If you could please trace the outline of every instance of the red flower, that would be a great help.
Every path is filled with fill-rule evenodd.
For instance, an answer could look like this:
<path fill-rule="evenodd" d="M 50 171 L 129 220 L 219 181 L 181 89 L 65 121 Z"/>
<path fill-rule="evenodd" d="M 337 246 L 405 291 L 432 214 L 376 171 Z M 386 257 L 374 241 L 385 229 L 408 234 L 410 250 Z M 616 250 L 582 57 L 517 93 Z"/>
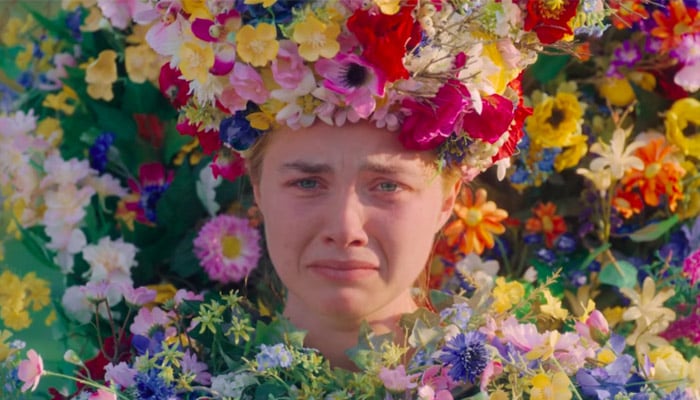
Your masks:
<path fill-rule="evenodd" d="M 524 135 L 523 128 L 524 123 L 527 117 L 532 114 L 532 108 L 524 106 L 524 103 L 522 95 L 522 81 L 521 83 L 522 73 L 520 76 L 509 83 L 509 87 L 515 90 L 518 95 L 519 101 L 513 115 L 513 120 L 509 128 L 509 135 L 507 140 L 501 147 L 496 155 L 492 158 L 492 162 L 495 162 L 504 158 L 510 157 L 515 151 L 518 144 Z"/>
<path fill-rule="evenodd" d="M 200 130 L 199 126 L 191 124 L 189 120 L 185 120 L 177 124 L 177 130 L 182 134 L 195 137 L 198 139 L 203 151 L 207 156 L 219 150 L 222 146 L 221 140 L 217 130 L 208 130 L 206 131 Z"/>
<path fill-rule="evenodd" d="M 533 209 L 534 216 L 530 218 L 526 221 L 525 230 L 532 233 L 540 233 L 544 234 L 546 246 L 550 248 L 553 247 L 555 240 L 562 234 L 567 231 L 567 226 L 562 216 L 556 214 L 556 205 L 551 202 L 537 204 Z"/>
<path fill-rule="evenodd" d="M 216 154 L 210 167 L 215 178 L 221 176 L 225 179 L 232 182 L 245 174 L 245 161 L 237 152 L 226 150 L 223 151 Z"/>
<path fill-rule="evenodd" d="M 137 124 L 137 130 L 139 137 L 145 140 L 155 148 L 159 148 L 163 145 L 164 137 L 164 127 L 162 122 L 156 115 L 150 114 L 134 114 L 133 117 Z"/>
<path fill-rule="evenodd" d="M 534 30 L 537 35 L 539 40 L 544 44 L 550 44 L 555 42 L 567 35 L 574 34 L 569 24 L 570 21 L 575 15 L 580 0 L 563 0 L 563 2 L 553 2 L 546 0 L 527 0 L 527 14 L 524 29 L 527 31 Z"/>
<path fill-rule="evenodd" d="M 179 108 L 185 105 L 189 98 L 189 84 L 187 80 L 181 79 L 181 72 L 177 69 L 172 69 L 167 62 L 161 68 L 159 79 L 159 88 L 162 94 L 172 103 L 175 108 Z"/>
<path fill-rule="evenodd" d="M 420 25 L 412 18 L 413 6 L 403 7 L 397 14 L 387 15 L 371 11 L 359 9 L 347 20 L 347 28 L 355 35 L 362 47 L 362 57 L 371 64 L 385 73 L 388 83 L 400 79 L 405 79 L 410 76 L 403 63 L 403 58 L 406 53 L 406 49 L 414 47 L 420 40 Z"/>
<path fill-rule="evenodd" d="M 666 53 L 679 45 L 684 35 L 691 35 L 700 32 L 700 18 L 698 18 L 698 11 L 692 7 L 688 8 L 682 0 L 671 0 L 669 4 L 668 12 L 660 10 L 655 10 L 652 15 L 657 25 L 650 32 L 653 37 L 661 40 L 661 52 Z"/>

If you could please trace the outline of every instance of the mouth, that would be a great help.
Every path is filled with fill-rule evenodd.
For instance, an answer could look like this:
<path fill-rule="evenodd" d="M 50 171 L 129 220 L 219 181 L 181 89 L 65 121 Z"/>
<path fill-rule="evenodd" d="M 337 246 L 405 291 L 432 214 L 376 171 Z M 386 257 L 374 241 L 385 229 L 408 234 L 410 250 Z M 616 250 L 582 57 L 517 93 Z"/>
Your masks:
<path fill-rule="evenodd" d="M 308 265 L 308 269 L 313 273 L 325 280 L 341 283 L 349 283 L 361 281 L 377 274 L 379 270 L 378 265 L 362 261 L 350 260 L 319 260 Z"/>

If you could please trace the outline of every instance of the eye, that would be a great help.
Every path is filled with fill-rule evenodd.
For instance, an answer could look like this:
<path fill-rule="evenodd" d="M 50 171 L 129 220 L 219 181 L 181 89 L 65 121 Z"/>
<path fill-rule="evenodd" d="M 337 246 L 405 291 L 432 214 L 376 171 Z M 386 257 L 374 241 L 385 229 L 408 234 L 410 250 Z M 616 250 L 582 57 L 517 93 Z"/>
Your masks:
<path fill-rule="evenodd" d="M 388 181 L 387 182 L 383 182 L 379 183 L 378 188 L 380 191 L 387 192 L 395 192 L 399 190 L 399 186 L 397 183 Z"/>
<path fill-rule="evenodd" d="M 304 178 L 294 181 L 292 184 L 297 187 L 301 189 L 308 190 L 315 189 L 319 187 L 319 183 L 318 180 L 309 178 Z"/>

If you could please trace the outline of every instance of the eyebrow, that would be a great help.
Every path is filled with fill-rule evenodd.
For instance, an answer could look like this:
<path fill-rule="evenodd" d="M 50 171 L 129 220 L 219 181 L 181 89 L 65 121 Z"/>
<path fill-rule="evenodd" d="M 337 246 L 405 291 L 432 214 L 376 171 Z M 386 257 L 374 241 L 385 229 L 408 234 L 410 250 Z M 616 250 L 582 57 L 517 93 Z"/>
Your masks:
<path fill-rule="evenodd" d="M 293 161 L 281 165 L 279 170 L 283 172 L 290 170 L 310 174 L 325 174 L 332 173 L 333 169 L 330 165 L 322 163 L 315 163 L 304 161 Z M 407 170 L 399 166 L 389 165 L 383 163 L 379 163 L 371 161 L 367 161 L 361 166 L 361 170 L 382 174 L 392 175 L 393 176 Z"/>

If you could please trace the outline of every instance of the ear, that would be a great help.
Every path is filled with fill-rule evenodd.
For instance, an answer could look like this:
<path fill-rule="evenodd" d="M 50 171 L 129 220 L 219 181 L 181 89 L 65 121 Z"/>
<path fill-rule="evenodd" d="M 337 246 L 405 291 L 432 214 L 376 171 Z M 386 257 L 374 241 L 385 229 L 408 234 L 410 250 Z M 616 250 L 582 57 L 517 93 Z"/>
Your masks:
<path fill-rule="evenodd" d="M 462 183 L 462 179 L 457 179 L 453 186 L 448 190 L 442 203 L 440 212 L 439 217 L 437 229 L 439 231 L 453 214 L 453 209 L 459 195 L 461 189 Z"/>

